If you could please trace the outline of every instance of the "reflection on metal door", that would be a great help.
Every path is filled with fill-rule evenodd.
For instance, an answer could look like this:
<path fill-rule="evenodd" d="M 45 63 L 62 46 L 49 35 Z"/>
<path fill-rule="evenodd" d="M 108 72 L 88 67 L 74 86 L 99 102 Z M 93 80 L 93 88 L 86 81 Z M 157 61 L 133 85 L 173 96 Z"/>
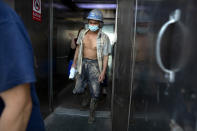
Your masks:
<path fill-rule="evenodd" d="M 136 131 L 154 131 L 158 130 L 163 131 L 196 131 L 196 118 L 197 108 L 196 99 L 197 89 L 196 91 L 197 82 L 195 79 L 197 76 L 197 62 L 195 61 L 197 54 L 195 50 L 196 44 L 196 26 L 197 22 L 194 18 L 194 15 L 197 10 L 197 3 L 193 0 L 187 2 L 180 0 L 175 1 L 167 0 L 160 0 L 156 1 L 150 0 L 137 0 L 133 13 L 136 21 L 134 25 L 136 25 L 133 47 L 135 54 L 132 60 L 134 61 L 132 91 L 132 96 L 131 98 L 129 130 Z"/>
<path fill-rule="evenodd" d="M 49 107 L 52 112 L 54 109 L 54 105 L 53 100 L 54 100 L 53 96 L 54 94 L 53 89 L 54 91 L 53 86 L 53 0 L 50 0 L 50 30 L 49 28 L 50 32 L 50 34 L 49 38 L 50 36 L 49 40 L 50 38 L 49 43 L 49 91 L 48 89 L 49 93 L 48 91 L 49 101 Z"/>

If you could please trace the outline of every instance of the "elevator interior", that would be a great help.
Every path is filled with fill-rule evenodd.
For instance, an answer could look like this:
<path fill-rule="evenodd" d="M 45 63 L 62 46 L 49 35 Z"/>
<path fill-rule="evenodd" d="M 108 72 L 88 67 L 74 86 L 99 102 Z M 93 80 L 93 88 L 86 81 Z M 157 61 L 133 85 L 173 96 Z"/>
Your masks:
<path fill-rule="evenodd" d="M 84 20 L 87 12 L 91 10 L 91 5 L 100 4 L 110 4 L 106 8 L 102 5 L 105 21 L 104 31 L 110 35 L 114 53 L 109 64 L 109 80 L 108 89 L 111 89 L 110 93 L 112 97 L 101 99 L 100 106 L 98 110 L 111 112 L 110 120 L 112 121 L 112 127 L 113 131 L 124 131 L 128 130 L 137 131 L 152 131 L 156 130 L 167 131 L 174 131 L 175 129 L 179 131 L 196 131 L 196 117 L 197 112 L 196 99 L 196 81 L 197 67 L 196 58 L 197 54 L 195 50 L 197 38 L 195 35 L 197 34 L 196 29 L 197 21 L 195 17 L 197 10 L 197 2 L 193 0 L 188 1 L 180 0 L 173 1 L 169 0 L 102 0 L 58 0 L 42 2 L 44 15 L 42 23 L 37 23 L 31 20 L 31 1 L 21 0 L 15 0 L 12 6 L 22 18 L 27 28 L 31 38 L 37 63 L 36 73 L 38 78 L 37 87 L 38 95 L 40 100 L 41 110 L 45 117 L 49 114 L 48 110 L 55 109 L 60 106 L 67 109 L 80 110 L 81 106 L 81 96 L 75 96 L 71 94 L 74 87 L 74 82 L 68 79 L 67 72 L 68 62 L 68 58 L 71 40 L 68 34 L 72 32 L 75 36 L 78 30 L 88 22 Z M 91 127 L 86 126 L 86 119 L 79 117 L 69 117 L 68 121 L 75 121 L 75 123 L 70 122 L 69 125 L 75 125 L 76 130 L 91 128 L 99 130 L 104 125 L 109 124 L 109 121 L 100 120 Z M 53 121 L 56 126 L 64 129 L 65 123 L 63 117 L 58 116 L 59 122 Z M 117 30 L 117 42 L 115 36 L 111 35 Z M 50 37 L 53 38 L 49 42 L 49 32 L 53 32 Z M 49 67 L 49 61 L 53 63 Z M 52 11 L 49 10 L 51 5 L 52 5 Z M 116 16 L 116 6 L 118 10 Z M 52 59 L 48 59 L 51 55 Z M 51 44 L 51 49 L 49 43 Z"/>
<path fill-rule="evenodd" d="M 50 116 L 46 118 L 46 122 L 47 130 L 52 130 L 56 129 L 63 130 L 100 130 L 101 128 L 104 130 L 111 130 L 111 105 L 112 83 L 112 77 L 113 73 L 112 71 L 113 53 L 109 57 L 107 75 L 107 82 L 101 85 L 101 94 L 98 102 L 97 115 L 97 124 L 94 124 L 94 126 L 90 127 L 87 124 L 88 113 L 89 109 L 89 105 L 82 107 L 82 102 L 84 98 L 84 95 L 73 95 L 72 91 L 75 85 L 75 80 L 68 80 L 68 70 L 71 52 L 71 48 L 72 34 L 76 39 L 79 29 L 83 28 L 87 28 L 87 15 L 91 10 L 96 8 L 101 10 L 103 14 L 104 20 L 104 24 L 101 30 L 109 36 L 112 47 L 115 42 L 115 27 L 116 5 L 116 1 L 112 0 L 105 1 L 89 0 L 84 1 L 76 0 L 72 1 L 54 0 L 52 6 L 53 13 L 52 20 L 52 38 L 51 47 L 52 59 L 51 72 L 52 70 L 51 78 L 52 84 L 50 87 L 50 108 L 55 110 Z M 90 101 L 90 95 L 91 94 L 87 95 L 85 99 L 88 100 L 88 104 Z M 65 125 L 64 122 L 69 123 L 69 125 Z M 73 126 L 75 122 L 78 126 Z M 90 92 L 87 86 L 87 92 Z M 63 121 L 59 119 L 65 119 Z"/>
<path fill-rule="evenodd" d="M 52 79 L 53 83 L 51 87 L 53 91 L 49 94 L 53 96 L 52 108 L 60 107 L 64 108 L 68 108 L 81 109 L 81 104 L 83 97 L 80 95 L 76 95 L 78 96 L 72 94 L 72 89 L 73 91 L 75 84 L 75 80 L 68 80 L 68 70 L 69 62 L 71 53 L 71 48 L 72 34 L 76 39 L 79 29 L 83 28 L 87 28 L 87 20 L 86 18 L 89 11 L 95 8 L 101 9 L 103 13 L 104 17 L 104 25 L 102 29 L 109 37 L 112 45 L 115 42 L 114 39 L 115 23 L 116 5 L 115 1 L 109 0 L 111 1 L 81 1 L 77 0 L 75 1 L 53 0 L 53 34 L 52 45 L 53 51 L 52 49 L 53 56 L 52 73 Z M 112 55 L 109 57 L 107 78 L 108 78 L 107 84 L 103 92 L 107 90 L 107 94 L 103 95 L 100 99 L 98 107 L 98 110 L 103 110 L 110 111 L 111 101 L 111 93 L 112 83 L 111 85 L 112 77 Z M 88 105 L 85 109 L 89 109 Z M 88 87 L 87 89 L 88 93 L 89 91 Z"/>

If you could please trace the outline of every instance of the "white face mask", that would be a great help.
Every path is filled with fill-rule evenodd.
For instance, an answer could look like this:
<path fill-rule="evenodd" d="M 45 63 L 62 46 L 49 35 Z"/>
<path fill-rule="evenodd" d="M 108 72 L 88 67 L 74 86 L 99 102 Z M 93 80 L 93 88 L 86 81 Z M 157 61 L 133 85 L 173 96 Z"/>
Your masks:
<path fill-rule="evenodd" d="M 95 25 L 90 25 L 89 23 L 88 27 L 90 30 L 94 32 L 98 30 L 99 28 L 99 26 Z"/>

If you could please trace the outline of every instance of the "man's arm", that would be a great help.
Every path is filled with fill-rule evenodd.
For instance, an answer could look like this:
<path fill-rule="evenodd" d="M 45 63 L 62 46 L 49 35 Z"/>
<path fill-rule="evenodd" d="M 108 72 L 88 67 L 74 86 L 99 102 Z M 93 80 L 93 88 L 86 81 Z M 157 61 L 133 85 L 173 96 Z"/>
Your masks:
<path fill-rule="evenodd" d="M 108 55 L 106 56 L 104 56 L 103 63 L 103 69 L 99 77 L 99 82 L 102 82 L 104 80 L 107 67 L 108 63 Z"/>
<path fill-rule="evenodd" d="M 72 38 L 71 43 L 71 49 L 75 49 L 76 48 L 75 39 L 76 38 Z"/>
<path fill-rule="evenodd" d="M 69 35 L 71 39 L 71 49 L 75 49 L 76 47 L 74 34 L 70 33 L 69 34 Z"/>
<path fill-rule="evenodd" d="M 4 92 L 0 93 L 0 96 L 3 100 L 5 104 L 5 107 L 2 114 L 0 118 L 0 131 L 25 131 L 29 120 L 32 109 L 32 101 L 31 96 L 30 85 L 28 84 L 21 84 L 23 85 L 19 85 Z"/>
<path fill-rule="evenodd" d="M 73 62 L 72 67 L 76 68 L 76 65 L 78 57 L 79 49 L 79 44 L 76 48 L 76 49 Z"/>

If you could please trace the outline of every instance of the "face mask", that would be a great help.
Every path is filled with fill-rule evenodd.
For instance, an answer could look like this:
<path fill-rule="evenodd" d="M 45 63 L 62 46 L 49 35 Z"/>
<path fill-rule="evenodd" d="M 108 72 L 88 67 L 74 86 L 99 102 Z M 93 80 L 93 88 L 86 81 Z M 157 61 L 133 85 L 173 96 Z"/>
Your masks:
<path fill-rule="evenodd" d="M 88 28 L 92 31 L 94 32 L 98 30 L 100 28 L 96 25 L 89 25 Z"/>

